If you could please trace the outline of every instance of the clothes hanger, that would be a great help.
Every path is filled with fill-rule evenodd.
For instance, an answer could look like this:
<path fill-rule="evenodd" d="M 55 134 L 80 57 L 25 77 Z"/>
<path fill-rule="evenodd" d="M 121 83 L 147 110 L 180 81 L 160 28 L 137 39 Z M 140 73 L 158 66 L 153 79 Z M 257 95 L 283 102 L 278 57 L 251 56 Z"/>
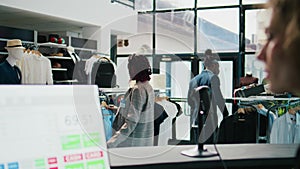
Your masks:
<path fill-rule="evenodd" d="M 241 121 L 246 121 L 245 116 L 245 112 L 244 108 L 238 108 L 237 113 L 237 117 L 238 119 L 236 120 Z"/>
<path fill-rule="evenodd" d="M 288 113 L 293 115 L 297 114 L 295 113 L 298 112 L 300 109 L 300 101 L 298 101 L 294 102 L 288 103 L 287 107 L 288 109 Z"/>
<path fill-rule="evenodd" d="M 156 96 L 155 98 L 155 102 L 163 101 L 164 100 L 168 100 L 168 97 L 166 96 Z"/>
<path fill-rule="evenodd" d="M 238 108 L 237 113 L 238 121 L 246 121 L 246 116 L 250 114 L 251 113 L 255 112 L 256 110 L 256 108 L 251 105 L 252 106 L 248 105 L 250 106 L 245 105 L 248 107 L 244 107 Z"/>
<path fill-rule="evenodd" d="M 288 109 L 288 113 L 294 115 L 300 110 L 300 105 L 299 105 L 295 107 L 293 107 Z"/>

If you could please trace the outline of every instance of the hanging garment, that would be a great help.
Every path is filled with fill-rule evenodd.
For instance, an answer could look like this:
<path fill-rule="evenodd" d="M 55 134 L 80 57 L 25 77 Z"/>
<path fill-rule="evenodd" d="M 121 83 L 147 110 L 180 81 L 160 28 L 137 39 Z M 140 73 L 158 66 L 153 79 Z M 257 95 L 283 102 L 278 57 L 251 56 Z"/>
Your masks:
<path fill-rule="evenodd" d="M 109 110 L 104 107 L 102 107 L 101 111 L 102 109 L 102 112 L 103 120 L 105 132 L 106 140 L 107 141 L 112 137 L 113 129 L 112 131 L 112 126 L 114 119 L 114 113 L 110 110 Z"/>
<path fill-rule="evenodd" d="M 245 86 L 247 86 L 251 84 L 258 84 L 258 80 L 260 80 L 256 77 L 253 77 L 252 74 L 248 74 L 244 77 L 241 77 L 240 80 L 240 87 Z"/>
<path fill-rule="evenodd" d="M 294 115 L 289 113 L 285 113 L 285 114 L 276 119 L 272 127 L 270 138 L 270 143 L 279 144 L 299 144 L 300 142 L 300 117 L 299 113 L 297 113 Z"/>
<path fill-rule="evenodd" d="M 227 117 L 223 119 L 220 125 L 218 133 L 218 143 L 224 144 L 227 143 L 256 143 L 257 137 L 256 139 L 257 133 L 256 134 L 257 129 L 258 125 L 257 126 L 258 115 L 259 115 L 260 121 L 259 136 L 265 136 L 266 134 L 266 126 L 267 118 L 263 115 L 256 113 L 258 112 L 250 112 L 245 114 L 241 113 L 236 113 Z"/>
<path fill-rule="evenodd" d="M 156 102 L 156 103 L 162 106 L 166 112 L 168 116 L 160 126 L 159 134 L 158 145 L 160 146 L 164 145 L 168 145 L 168 141 L 171 137 L 172 139 L 172 119 L 176 117 L 177 111 L 177 109 L 176 105 L 164 99 L 162 100 Z"/>
<path fill-rule="evenodd" d="M 21 69 L 23 78 L 22 79 L 22 84 L 42 84 L 40 85 L 47 84 L 53 84 L 53 77 L 51 67 L 51 63 L 49 59 L 41 55 L 40 56 L 36 54 L 31 53 L 29 54 L 24 54 L 24 56 L 18 64 L 19 64 Z"/>
<path fill-rule="evenodd" d="M 99 88 L 111 88 L 116 86 L 116 80 L 115 69 L 113 64 L 111 60 L 107 59 L 100 59 L 99 61 L 94 63 L 93 67 L 92 72 L 91 82 L 98 85 Z"/>
<path fill-rule="evenodd" d="M 11 66 L 6 60 L 0 64 L 0 84 L 21 84 L 21 81 L 22 77 L 20 69 L 16 66 Z"/>
<path fill-rule="evenodd" d="M 86 75 L 87 75 L 91 74 L 93 67 L 94 63 L 98 61 L 99 59 L 100 58 L 94 55 L 93 56 L 86 60 L 85 65 L 84 72 L 85 70 Z"/>
<path fill-rule="evenodd" d="M 88 81 L 87 79 L 88 84 L 97 84 L 99 88 L 109 88 L 116 87 L 116 73 L 115 75 L 116 66 L 113 61 L 112 62 L 109 58 L 96 55 L 94 55 L 87 60 L 86 59 L 84 71 L 88 77 Z"/>
<path fill-rule="evenodd" d="M 158 144 L 160 130 L 160 126 L 168 116 L 168 115 L 164 109 L 163 106 L 159 105 L 158 103 L 154 103 L 154 146 L 157 146 Z"/>
<path fill-rule="evenodd" d="M 268 110 L 264 108 L 258 108 L 257 111 L 258 113 L 265 116 L 266 117 L 268 116 L 268 130 L 271 131 L 271 129 L 275 120 L 277 119 L 277 116 L 271 111 L 270 110 L 268 115 L 268 111 Z M 267 133 L 269 135 L 270 133 L 271 132 Z"/>

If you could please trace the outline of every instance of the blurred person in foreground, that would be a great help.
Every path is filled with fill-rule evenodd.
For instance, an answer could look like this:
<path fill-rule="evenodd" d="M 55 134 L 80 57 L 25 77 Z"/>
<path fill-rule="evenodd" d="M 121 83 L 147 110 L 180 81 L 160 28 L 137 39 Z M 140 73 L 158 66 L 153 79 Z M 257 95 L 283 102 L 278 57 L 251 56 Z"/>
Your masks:
<path fill-rule="evenodd" d="M 270 85 L 270 90 L 275 93 L 289 92 L 296 96 L 300 96 L 300 78 L 298 78 L 300 74 L 300 15 L 300 0 L 269 0 L 267 6 L 271 11 L 272 13 L 270 22 L 268 26 L 265 30 L 267 37 L 267 41 L 258 55 L 257 58 L 265 63 L 265 70 L 267 74 L 267 79 Z M 296 155 L 295 169 L 299 169 L 300 165 L 300 146 Z"/>
<path fill-rule="evenodd" d="M 271 0 L 266 4 L 271 10 L 272 14 L 269 26 L 265 30 L 267 37 L 267 41 L 261 50 L 257 57 L 257 58 L 265 63 L 265 70 L 267 74 L 266 78 L 270 84 L 270 88 L 274 93 L 278 93 L 289 92 L 295 95 L 300 96 L 300 78 L 296 78 L 300 75 L 300 34 L 300 0 Z"/>
<path fill-rule="evenodd" d="M 131 80 L 135 81 L 134 87 L 132 87 L 125 93 L 124 98 L 120 103 L 119 109 L 118 113 L 120 113 L 116 120 L 120 120 L 120 117 L 122 122 L 119 121 L 120 125 L 113 129 L 116 130 L 112 137 L 107 141 L 107 145 L 109 148 L 118 147 L 148 146 L 152 146 L 154 143 L 154 104 L 155 98 L 153 89 L 149 82 L 150 81 L 151 69 L 150 64 L 148 60 L 145 56 L 141 55 L 136 55 L 134 54 L 128 57 L 128 69 Z"/>

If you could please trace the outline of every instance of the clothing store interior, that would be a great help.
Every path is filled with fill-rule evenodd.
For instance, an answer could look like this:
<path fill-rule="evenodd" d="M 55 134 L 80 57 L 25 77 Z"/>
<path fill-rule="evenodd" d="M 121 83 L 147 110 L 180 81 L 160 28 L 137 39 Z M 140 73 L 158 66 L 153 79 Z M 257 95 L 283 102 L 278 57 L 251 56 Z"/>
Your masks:
<path fill-rule="evenodd" d="M 267 6 L 268 0 L 132 0 L 66 1 L 53 0 L 49 2 L 29 0 L 25 1 L 11 0 L 1 0 L 0 9 L 0 169 L 100 169 L 158 168 L 219 169 L 300 169 L 300 96 L 289 91 L 277 92 L 273 91 L 263 62 L 256 57 L 270 37 L 265 33 L 273 13 Z"/>

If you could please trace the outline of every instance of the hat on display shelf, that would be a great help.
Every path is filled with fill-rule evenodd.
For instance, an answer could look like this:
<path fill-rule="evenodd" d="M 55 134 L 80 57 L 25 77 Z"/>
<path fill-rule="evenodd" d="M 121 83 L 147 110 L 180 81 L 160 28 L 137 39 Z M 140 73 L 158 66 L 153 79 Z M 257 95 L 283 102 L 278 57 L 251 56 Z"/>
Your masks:
<path fill-rule="evenodd" d="M 19 39 L 12 39 L 7 41 L 7 45 L 6 45 L 5 49 L 9 49 L 16 48 L 25 49 L 22 45 L 22 41 Z"/>

